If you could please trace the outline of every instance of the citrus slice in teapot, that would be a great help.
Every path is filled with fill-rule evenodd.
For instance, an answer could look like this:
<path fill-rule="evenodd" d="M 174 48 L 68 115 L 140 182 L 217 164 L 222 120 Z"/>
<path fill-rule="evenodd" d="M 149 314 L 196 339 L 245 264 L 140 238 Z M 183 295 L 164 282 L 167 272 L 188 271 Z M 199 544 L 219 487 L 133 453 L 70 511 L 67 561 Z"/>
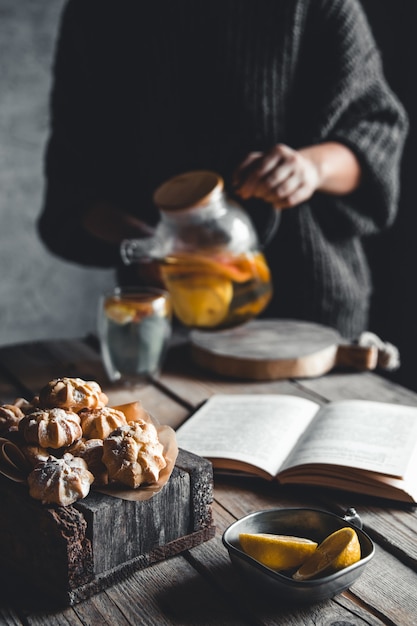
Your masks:
<path fill-rule="evenodd" d="M 173 307 L 176 315 L 186 326 L 204 328 L 217 327 L 226 318 L 233 295 L 233 288 L 230 280 L 213 276 L 201 274 L 195 274 L 179 280 L 167 280 L 167 285 L 171 295 Z"/>

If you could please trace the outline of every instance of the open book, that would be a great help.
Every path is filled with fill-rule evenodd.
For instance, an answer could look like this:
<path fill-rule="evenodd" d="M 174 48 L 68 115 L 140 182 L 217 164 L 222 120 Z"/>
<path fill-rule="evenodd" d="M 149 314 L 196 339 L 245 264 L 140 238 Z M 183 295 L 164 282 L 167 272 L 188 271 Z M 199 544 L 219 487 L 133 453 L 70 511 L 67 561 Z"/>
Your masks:
<path fill-rule="evenodd" d="M 333 402 L 323 406 L 301 397 L 289 395 L 244 395 L 218 394 L 209 398 L 177 431 L 177 440 L 180 447 L 210 460 L 214 469 L 241 472 L 278 480 L 282 484 L 312 485 L 339 489 L 416 504 L 417 496 L 417 407 L 362 400 L 348 400 Z"/>

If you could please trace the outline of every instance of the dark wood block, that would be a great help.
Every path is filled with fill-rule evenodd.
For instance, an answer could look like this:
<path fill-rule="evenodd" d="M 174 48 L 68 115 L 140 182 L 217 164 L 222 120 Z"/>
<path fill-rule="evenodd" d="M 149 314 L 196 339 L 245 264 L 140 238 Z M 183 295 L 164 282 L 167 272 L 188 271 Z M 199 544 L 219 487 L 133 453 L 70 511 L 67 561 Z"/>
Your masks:
<path fill-rule="evenodd" d="M 69 507 L 45 506 L 30 497 L 27 488 L 1 477 L 0 484 L 1 507 L 0 512 L 0 573 L 3 581 L 27 591 L 28 597 L 40 597 L 58 604 L 71 605 L 108 587 L 134 571 L 189 549 L 214 536 L 211 506 L 213 494 L 213 477 L 211 463 L 188 452 L 180 450 L 172 475 L 162 490 L 150 499 L 142 502 L 128 501 L 93 492 L 84 499 Z"/>

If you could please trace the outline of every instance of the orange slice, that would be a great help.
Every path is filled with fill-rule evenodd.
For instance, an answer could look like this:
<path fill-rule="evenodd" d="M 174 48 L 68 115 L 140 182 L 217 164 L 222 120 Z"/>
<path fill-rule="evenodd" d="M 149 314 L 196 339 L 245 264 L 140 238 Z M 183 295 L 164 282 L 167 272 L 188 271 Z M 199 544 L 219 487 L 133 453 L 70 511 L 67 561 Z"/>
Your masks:
<path fill-rule="evenodd" d="M 247 267 L 241 267 L 240 264 L 241 257 L 217 256 L 219 257 L 206 257 L 199 255 L 182 253 L 178 255 L 167 257 L 164 264 L 161 269 L 164 278 L 174 275 L 189 274 L 216 274 L 239 283 L 250 280 L 253 275 L 253 270 Z"/>

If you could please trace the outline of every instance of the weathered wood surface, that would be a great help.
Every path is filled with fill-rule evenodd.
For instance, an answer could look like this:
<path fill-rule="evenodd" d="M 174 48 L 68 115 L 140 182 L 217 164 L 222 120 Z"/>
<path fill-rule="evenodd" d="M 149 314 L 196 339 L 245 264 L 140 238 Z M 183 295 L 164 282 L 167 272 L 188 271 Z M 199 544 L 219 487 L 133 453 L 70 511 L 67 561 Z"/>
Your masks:
<path fill-rule="evenodd" d="M 323 375 L 339 365 L 352 367 L 360 371 L 376 369 L 378 361 L 378 350 L 376 346 L 367 347 L 350 344 L 343 340 L 336 330 L 322 325 L 304 321 L 290 320 L 262 319 L 255 320 L 238 327 L 213 333 L 195 330 L 190 333 L 191 356 L 194 362 L 209 371 L 232 378 L 238 378 L 250 380 L 274 380 L 292 377 L 307 377 Z"/>
<path fill-rule="evenodd" d="M 8 573 L 9 588 L 21 583 L 31 590 L 30 596 L 42 595 L 46 603 L 53 601 L 63 605 L 72 604 L 86 598 L 120 580 L 127 574 L 182 552 L 210 539 L 214 533 L 211 508 L 212 496 L 212 470 L 209 462 L 185 451 L 180 451 L 170 479 L 160 492 L 146 501 L 129 501 L 92 491 L 86 498 L 68 507 L 45 506 L 29 497 L 26 486 L 13 483 L 0 475 L 0 494 L 2 505 L 0 516 L 0 574 Z"/>
<path fill-rule="evenodd" d="M 415 624 L 417 613 L 417 513 L 414 508 L 397 506 L 385 502 L 321 490 L 285 488 L 256 479 L 221 478 L 216 476 L 213 507 L 216 537 L 185 552 L 136 572 L 96 595 L 64 610 L 24 605 L 22 591 L 17 587 L 15 597 L 5 596 L 0 605 L 0 623 L 9 626 L 19 624 L 42 625 L 121 624 L 219 625 L 250 624 L 264 625 L 363 624 L 397 624 L 403 626 Z M 255 510 L 278 506 L 312 506 L 340 513 L 355 505 L 366 529 L 376 543 L 376 554 L 362 575 L 349 590 L 331 600 L 303 608 L 288 606 L 260 594 L 246 585 L 232 566 L 221 542 L 222 531 L 234 520 Z M 125 399 L 139 399 L 161 421 L 176 426 L 213 393 L 293 393 L 323 402 L 345 398 L 363 398 L 417 405 L 417 394 L 393 384 L 375 374 L 335 371 L 321 378 L 264 382 L 228 381 L 214 374 L 207 374 L 190 361 L 188 345 L 180 345 L 170 353 L 164 372 L 157 384 L 129 392 L 105 389 L 111 394 L 123 393 Z M 99 379 L 100 363 L 92 350 L 81 342 L 52 342 L 38 349 L 30 345 L 28 349 L 30 368 L 26 359 L 26 346 L 0 350 L 0 398 L 3 402 L 11 399 L 19 388 L 34 391 L 47 379 L 66 374 Z M 76 364 L 70 372 L 63 365 Z"/>

